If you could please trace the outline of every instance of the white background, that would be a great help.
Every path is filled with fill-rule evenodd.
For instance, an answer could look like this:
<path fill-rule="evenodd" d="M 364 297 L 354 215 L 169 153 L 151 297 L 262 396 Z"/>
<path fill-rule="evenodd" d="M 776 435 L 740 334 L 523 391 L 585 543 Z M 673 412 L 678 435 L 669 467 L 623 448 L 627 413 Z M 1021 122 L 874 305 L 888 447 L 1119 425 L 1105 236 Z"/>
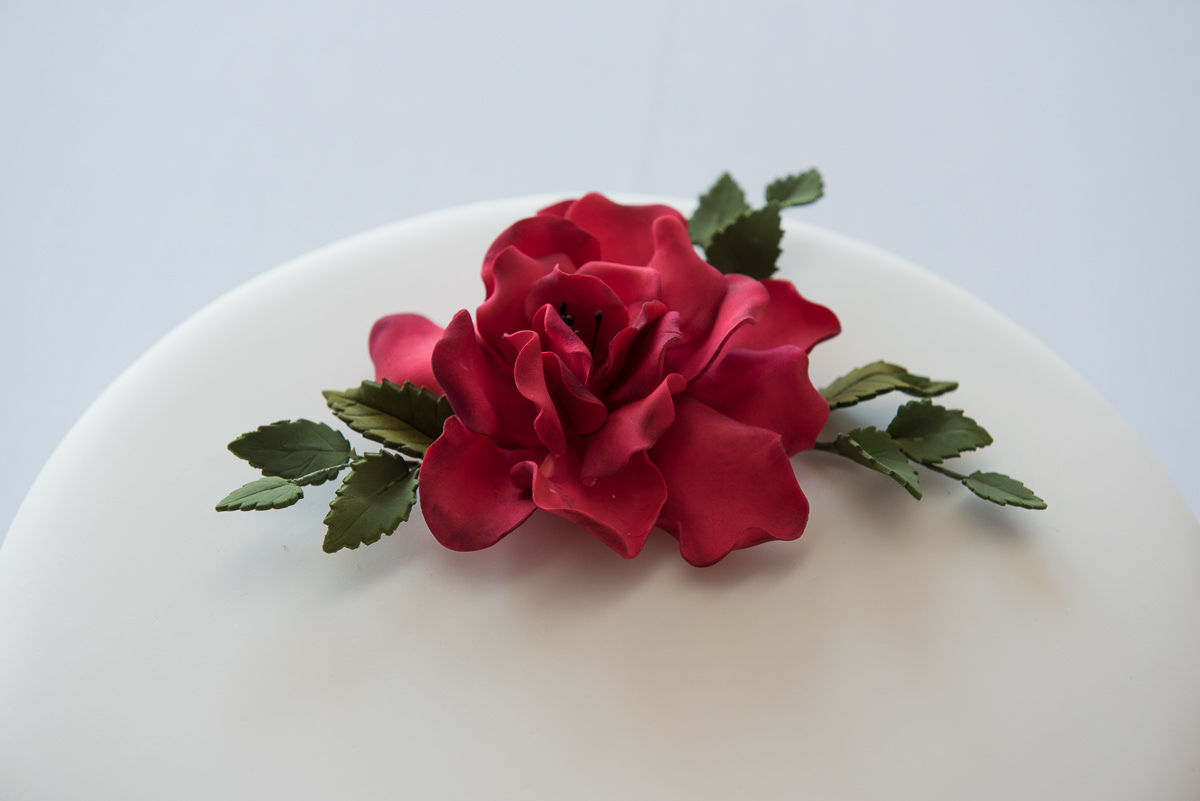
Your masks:
<path fill-rule="evenodd" d="M 122 370 L 188 315 L 254 276 L 317 247 L 381 224 L 463 203 L 522 194 L 595 189 L 692 197 L 728 169 L 753 193 L 777 175 L 817 165 L 826 177 L 827 198 L 791 214 L 896 253 L 968 290 L 1018 323 L 1079 371 L 1118 411 L 1156 455 L 1192 507 L 1200 512 L 1196 351 L 1200 336 L 1197 224 L 1200 220 L 1200 6 L 1194 2 L 850 2 L 614 2 L 272 3 L 256 0 L 193 3 L 0 1 L 0 532 L 5 531 L 37 473 L 72 423 Z M 320 319 L 308 331 L 279 332 L 278 341 L 247 343 L 247 359 L 322 336 Z M 1023 390 L 1031 406 L 1054 403 L 1031 385 Z M 189 457 L 162 442 L 164 462 Z M 464 306 L 475 306 L 478 287 L 464 287 Z M 180 408 L 179 426 L 204 409 Z M 414 308 L 411 299 L 396 298 L 396 311 Z"/>

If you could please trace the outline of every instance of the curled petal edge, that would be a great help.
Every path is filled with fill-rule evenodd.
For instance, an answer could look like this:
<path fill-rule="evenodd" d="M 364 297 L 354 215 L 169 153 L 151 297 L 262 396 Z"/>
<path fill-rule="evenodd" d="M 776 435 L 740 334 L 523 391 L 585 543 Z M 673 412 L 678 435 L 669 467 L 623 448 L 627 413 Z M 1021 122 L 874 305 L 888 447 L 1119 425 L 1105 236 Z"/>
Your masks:
<path fill-rule="evenodd" d="M 456 416 L 447 420 L 442 434 L 428 449 L 421 470 L 418 490 L 422 514 L 431 533 L 443 546 L 456 551 L 470 551 L 490 547 L 526 520 L 536 508 L 528 487 L 523 488 L 514 483 L 512 473 L 522 463 L 538 457 L 534 451 L 521 449 L 511 450 L 498 447 L 489 438 L 469 431 Z"/>
<path fill-rule="evenodd" d="M 413 314 L 395 314 L 378 319 L 372 327 L 368 341 L 368 349 L 375 367 L 376 381 L 388 380 L 398 384 L 408 381 L 440 394 L 444 394 L 432 368 L 432 353 L 443 332 L 442 328 L 421 315 Z"/>
<path fill-rule="evenodd" d="M 676 421 L 649 453 L 667 482 L 668 496 L 657 524 L 678 539 L 683 559 L 696 566 L 710 566 L 735 550 L 773 540 L 794 540 L 803 534 L 810 510 L 778 434 L 738 422 L 685 395 L 675 399 Z M 737 454 L 737 466 L 730 464 L 729 454 Z"/>

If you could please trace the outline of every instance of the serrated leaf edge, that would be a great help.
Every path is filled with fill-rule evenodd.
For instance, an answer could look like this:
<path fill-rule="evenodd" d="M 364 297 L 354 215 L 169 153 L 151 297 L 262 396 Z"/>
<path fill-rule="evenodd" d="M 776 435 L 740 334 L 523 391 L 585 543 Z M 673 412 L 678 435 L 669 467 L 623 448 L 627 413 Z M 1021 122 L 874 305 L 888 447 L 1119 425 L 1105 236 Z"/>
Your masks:
<path fill-rule="evenodd" d="M 764 191 L 764 199 L 769 202 L 773 201 L 778 203 L 781 208 L 787 208 L 808 205 L 822 198 L 824 194 L 824 184 L 823 177 L 815 167 L 799 173 L 786 175 L 771 182 Z M 816 194 L 811 199 L 791 202 L 785 202 L 787 197 L 790 197 L 794 189 L 788 192 L 786 197 L 772 197 L 776 188 L 794 180 L 798 186 L 809 174 L 815 176 L 817 187 Z"/>
<path fill-rule="evenodd" d="M 385 378 L 379 382 L 365 380 L 358 386 L 343 390 L 326 390 L 322 392 L 328 406 L 335 416 L 353 430 L 365 438 L 415 458 L 423 457 L 429 445 L 440 436 L 440 429 L 453 412 L 446 396 L 438 394 L 426 387 L 407 381 L 399 385 Z M 373 391 L 394 392 L 407 399 L 410 405 L 416 402 L 432 403 L 439 432 L 432 436 L 409 420 L 384 409 L 369 405 L 359 398 L 364 388 Z M 404 428 L 382 428 L 362 425 L 358 422 L 368 414 L 351 414 L 346 411 L 352 407 L 357 407 L 400 423 Z M 417 442 L 415 436 L 404 439 L 392 432 L 413 431 L 423 442 Z"/>
<path fill-rule="evenodd" d="M 688 221 L 689 236 L 692 242 L 707 250 L 714 237 L 730 225 L 743 214 L 752 210 L 745 196 L 745 191 L 729 172 L 723 172 L 708 190 L 699 197 L 697 207 Z M 723 191 L 726 183 L 736 190 L 742 207 L 738 213 L 724 219 L 717 218 L 715 211 L 710 212 L 708 205 L 715 204 L 718 191 Z M 707 236 L 698 236 L 694 223 L 697 218 L 707 214 L 714 217 L 714 223 L 711 230 Z"/>
<path fill-rule="evenodd" d="M 304 497 L 303 490 L 294 481 L 278 476 L 265 476 L 247 483 L 231 492 L 217 504 L 215 508 L 217 512 L 238 511 L 263 511 L 286 508 L 295 504 Z M 295 495 L 280 501 L 276 501 L 264 506 L 258 504 L 246 505 L 245 501 L 257 494 L 280 489 L 286 486 L 291 486 L 295 488 Z M 235 497 L 257 484 L 263 484 L 276 481 L 273 486 L 260 488 L 252 492 L 246 493 L 235 501 Z"/>
<path fill-rule="evenodd" d="M 259 426 L 252 431 L 244 433 L 228 443 L 227 448 L 231 453 L 268 477 L 279 477 L 303 485 L 318 485 L 334 478 L 355 455 L 353 448 L 342 433 L 323 422 L 318 422 L 302 418 L 294 420 L 286 419 Z M 235 445 L 250 438 L 263 435 L 267 430 L 287 426 L 294 426 L 304 424 L 316 427 L 336 436 L 341 445 L 345 446 L 344 451 L 338 450 L 307 449 L 307 452 L 335 454 L 341 453 L 345 456 L 339 463 L 314 470 L 308 470 L 292 475 L 271 467 L 235 450 Z M 297 450 L 291 453 L 306 452 Z"/>
<path fill-rule="evenodd" d="M 779 215 L 781 207 L 777 202 L 772 201 L 756 209 L 750 208 L 743 212 L 714 234 L 705 248 L 709 263 L 724 275 L 738 274 L 748 276 L 757 280 L 768 278 L 778 271 L 777 261 L 782 252 L 781 244 L 783 236 L 782 219 Z M 777 222 L 777 235 L 773 243 L 775 253 L 771 259 L 771 268 L 761 275 L 755 272 L 749 272 L 730 265 L 722 265 L 712 260 L 710 250 L 713 244 L 730 237 L 736 236 L 735 228 L 745 220 L 766 214 L 775 214 Z"/>
<path fill-rule="evenodd" d="M 1005 474 L 990 471 L 986 472 L 977 470 L 962 479 L 961 483 L 979 498 L 1001 506 L 1011 506 L 1033 510 L 1043 510 L 1048 508 L 1048 504 L 1020 481 Z M 984 476 L 996 476 L 1017 484 L 1020 489 L 1029 493 L 1029 498 L 1024 498 L 1009 490 L 996 487 L 980 480 Z M 1017 499 L 1012 501 L 1002 499 L 998 500 L 983 494 L 975 489 L 970 482 L 972 481 L 990 487 Z"/>
<path fill-rule="evenodd" d="M 384 536 L 389 536 L 394 533 L 401 523 L 407 522 L 416 503 L 417 497 L 416 491 L 419 480 L 420 467 L 403 459 L 383 452 L 365 455 L 351 464 L 351 471 L 335 491 L 335 497 L 330 504 L 330 510 L 322 521 L 328 527 L 322 550 L 330 554 L 342 549 L 355 550 L 362 545 L 372 545 Z M 408 502 L 406 509 L 391 527 L 376 534 L 370 539 L 360 539 L 353 543 L 341 544 L 331 550 L 329 549 L 330 539 L 333 533 L 330 519 L 334 513 L 338 502 L 348 490 L 347 484 L 357 466 L 365 464 L 372 458 L 385 458 L 399 461 L 410 468 L 408 473 L 394 478 L 373 494 L 377 497 L 411 476 L 414 483 L 414 491 L 412 500 Z M 353 520 L 360 519 L 361 514 Z"/>
<path fill-rule="evenodd" d="M 927 466 L 941 464 L 947 459 L 956 458 L 964 453 L 972 452 L 984 447 L 991 445 L 994 441 L 989 432 L 972 418 L 967 416 L 963 410 L 947 408 L 931 402 L 927 396 L 917 400 L 908 402 L 898 408 L 887 428 L 886 432 L 910 460 Z M 955 417 L 975 427 L 985 437 L 987 441 L 957 449 L 954 454 L 950 454 L 937 459 L 924 459 L 904 444 L 914 438 L 898 436 L 891 430 L 903 411 L 915 405 L 937 409 L 951 417 Z"/>
<path fill-rule="evenodd" d="M 896 390 L 911 396 L 923 398 L 935 397 L 957 389 L 958 382 L 936 380 L 912 373 L 902 366 L 880 360 L 854 369 L 840 376 L 818 391 L 833 410 L 846 408 Z M 872 379 L 877 379 L 887 376 L 890 383 L 861 392 L 851 392 L 852 388 Z M 852 382 L 840 387 L 841 383 L 849 380 L 858 373 L 863 373 Z"/>
<path fill-rule="evenodd" d="M 886 432 L 871 426 L 866 428 L 858 429 L 839 434 L 834 445 L 835 451 L 844 456 L 851 457 L 837 449 L 836 443 L 845 443 L 856 451 L 859 455 L 868 460 L 869 464 L 864 465 L 881 473 L 892 479 L 902 486 L 911 496 L 918 500 L 922 498 L 922 491 L 916 470 L 909 463 L 906 455 L 897 445 L 897 451 L 911 472 L 911 477 L 903 475 L 893 468 L 881 461 L 860 442 L 855 436 L 861 432 L 877 433 L 891 441 L 891 437 Z"/>

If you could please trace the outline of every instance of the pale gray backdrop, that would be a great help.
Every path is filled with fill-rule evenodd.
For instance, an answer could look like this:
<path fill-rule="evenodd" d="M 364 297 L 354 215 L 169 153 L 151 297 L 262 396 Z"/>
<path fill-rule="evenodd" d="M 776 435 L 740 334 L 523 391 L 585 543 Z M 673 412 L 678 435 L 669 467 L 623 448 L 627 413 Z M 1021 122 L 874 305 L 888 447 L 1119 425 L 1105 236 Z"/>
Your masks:
<path fill-rule="evenodd" d="M 0 534 L 56 444 L 95 397 L 149 346 L 202 306 L 269 268 L 332 241 L 398 219 L 471 201 L 522 194 L 585 189 L 691 196 L 727 168 L 754 189 L 783 172 L 819 165 L 827 179 L 828 197 L 799 216 L 908 258 L 981 298 L 1031 332 L 1092 383 L 1145 441 L 1196 510 L 1200 510 L 1196 350 L 1200 340 L 1197 224 L 1200 220 L 1200 5 L 1191 0 L 1130 3 L 1047 0 L 978 4 L 933 0 L 903 3 L 845 0 L 558 3 L 542 2 L 283 2 L 211 0 L 202 3 L 0 0 L 0 506 Z M 1052 403 L 1030 385 L 1029 403 Z"/>

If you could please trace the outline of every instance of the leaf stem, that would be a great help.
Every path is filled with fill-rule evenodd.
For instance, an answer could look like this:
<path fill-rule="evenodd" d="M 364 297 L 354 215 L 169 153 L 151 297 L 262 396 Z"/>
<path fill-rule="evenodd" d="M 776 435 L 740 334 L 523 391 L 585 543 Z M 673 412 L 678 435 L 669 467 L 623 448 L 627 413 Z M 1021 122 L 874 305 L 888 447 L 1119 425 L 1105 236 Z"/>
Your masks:
<path fill-rule="evenodd" d="M 936 463 L 931 463 L 915 460 L 911 460 L 916 464 L 935 471 L 959 481 L 965 480 L 967 476 L 959 473 Z M 837 452 L 836 443 L 833 441 L 816 441 L 813 446 L 813 450 L 821 450 L 833 452 Z"/>
<path fill-rule="evenodd" d="M 302 486 L 309 479 L 328 472 L 331 469 L 335 469 L 339 473 L 360 458 L 355 452 L 351 451 L 347 461 L 340 465 L 322 468 L 298 477 L 287 479 L 292 483 L 298 486 Z"/>
<path fill-rule="evenodd" d="M 959 481 L 966 480 L 967 476 L 947 468 L 939 464 L 920 462 L 923 466 Z"/>

